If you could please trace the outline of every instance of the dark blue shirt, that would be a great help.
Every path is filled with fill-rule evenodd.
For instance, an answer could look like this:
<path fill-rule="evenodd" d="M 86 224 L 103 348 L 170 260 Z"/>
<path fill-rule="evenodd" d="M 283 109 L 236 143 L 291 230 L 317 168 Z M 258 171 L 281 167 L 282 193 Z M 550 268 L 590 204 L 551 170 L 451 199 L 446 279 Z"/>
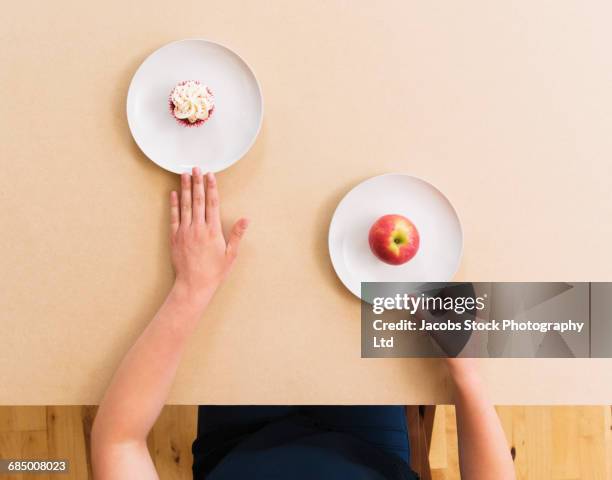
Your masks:
<path fill-rule="evenodd" d="M 221 460 L 205 480 L 266 479 L 288 479 L 296 480 L 325 479 L 414 480 L 419 478 L 399 456 L 384 451 L 351 435 L 323 428 L 299 417 L 292 417 L 268 425 L 243 439 Z M 198 453 L 194 451 L 196 464 Z"/>

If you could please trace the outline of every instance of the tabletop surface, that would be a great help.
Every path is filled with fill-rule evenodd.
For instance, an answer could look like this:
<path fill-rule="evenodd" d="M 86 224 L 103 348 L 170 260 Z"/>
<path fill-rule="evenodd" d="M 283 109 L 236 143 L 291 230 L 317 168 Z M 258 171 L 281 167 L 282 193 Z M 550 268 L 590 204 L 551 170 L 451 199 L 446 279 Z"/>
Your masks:
<path fill-rule="evenodd" d="M 160 169 L 141 153 L 130 135 L 124 109 L 130 78 L 147 55 L 167 42 L 182 38 L 205 37 L 230 46 L 249 62 L 261 83 L 265 101 L 264 124 L 255 146 L 240 162 L 218 175 L 224 219 L 229 223 L 242 214 L 252 221 L 233 275 L 217 294 L 187 350 L 168 402 L 184 404 L 211 403 L 442 403 L 450 401 L 449 384 L 440 360 L 360 359 L 359 303 L 336 278 L 327 251 L 328 225 L 337 203 L 358 181 L 387 172 L 404 172 L 430 180 L 452 200 L 463 222 L 465 251 L 456 280 L 485 281 L 611 281 L 612 180 L 612 56 L 611 3 L 557 2 L 434 2 L 296 1 L 247 2 L 232 0 L 165 2 L 154 0 L 91 2 L 37 2 L 25 0 L 5 6 L 0 21 L 0 90 L 5 97 L 0 108 L 0 160 L 2 164 L 0 260 L 0 371 L 2 404 L 97 404 L 119 360 L 158 308 L 172 281 L 167 244 L 167 193 L 178 185 L 178 177 Z M 610 403 L 612 360 L 498 359 L 483 361 L 483 373 L 492 399 L 498 403 Z"/>

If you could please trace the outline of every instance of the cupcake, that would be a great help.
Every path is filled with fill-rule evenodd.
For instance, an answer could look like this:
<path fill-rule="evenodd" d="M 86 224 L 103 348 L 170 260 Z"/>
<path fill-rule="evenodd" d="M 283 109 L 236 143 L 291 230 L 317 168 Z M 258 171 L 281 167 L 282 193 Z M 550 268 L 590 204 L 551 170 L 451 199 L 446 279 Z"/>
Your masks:
<path fill-rule="evenodd" d="M 214 97 L 210 89 L 199 81 L 190 80 L 178 83 L 171 92 L 169 99 L 170 110 L 174 118 L 181 124 L 185 126 L 199 126 L 206 122 L 212 115 L 215 108 Z"/>

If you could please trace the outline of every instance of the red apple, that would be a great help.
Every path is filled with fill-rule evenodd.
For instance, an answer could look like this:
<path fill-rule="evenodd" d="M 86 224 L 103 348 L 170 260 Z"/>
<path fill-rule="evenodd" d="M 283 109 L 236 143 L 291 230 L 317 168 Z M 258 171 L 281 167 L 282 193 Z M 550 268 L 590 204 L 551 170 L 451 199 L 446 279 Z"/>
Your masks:
<path fill-rule="evenodd" d="M 383 262 L 393 265 L 400 265 L 406 263 L 414 257 L 419 250 L 420 239 L 418 231 L 414 224 L 406 217 L 396 214 L 391 214 L 380 217 L 371 227 L 369 233 L 369 245 L 374 255 Z"/>

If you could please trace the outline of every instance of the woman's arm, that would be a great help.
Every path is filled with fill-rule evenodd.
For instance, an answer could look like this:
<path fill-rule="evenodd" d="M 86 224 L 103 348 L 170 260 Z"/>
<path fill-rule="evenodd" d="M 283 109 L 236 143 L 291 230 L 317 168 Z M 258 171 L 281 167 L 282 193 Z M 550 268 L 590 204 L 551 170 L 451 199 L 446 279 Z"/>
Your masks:
<path fill-rule="evenodd" d="M 192 177 L 188 174 L 182 174 L 180 201 L 176 192 L 172 192 L 170 200 L 171 218 L 170 235 L 171 255 L 176 277 L 174 285 L 158 312 L 126 355 L 116 372 L 101 402 L 92 431 L 92 461 L 95 478 L 116 480 L 125 478 L 152 479 L 158 478 L 147 449 L 146 438 L 165 402 L 174 379 L 186 343 L 215 292 L 235 261 L 240 240 L 248 225 L 244 218 L 234 225 L 228 243 L 223 237 L 219 212 L 219 200 L 215 177 L 209 173 L 206 177 L 206 189 L 200 169 L 194 168 Z"/>
<path fill-rule="evenodd" d="M 448 358 L 447 363 L 455 388 L 455 400 L 459 446 L 459 455 L 461 478 L 465 480 L 512 480 L 516 478 L 513 462 L 501 424 L 493 406 L 489 401 L 476 369 L 474 359 L 456 359 Z"/>

